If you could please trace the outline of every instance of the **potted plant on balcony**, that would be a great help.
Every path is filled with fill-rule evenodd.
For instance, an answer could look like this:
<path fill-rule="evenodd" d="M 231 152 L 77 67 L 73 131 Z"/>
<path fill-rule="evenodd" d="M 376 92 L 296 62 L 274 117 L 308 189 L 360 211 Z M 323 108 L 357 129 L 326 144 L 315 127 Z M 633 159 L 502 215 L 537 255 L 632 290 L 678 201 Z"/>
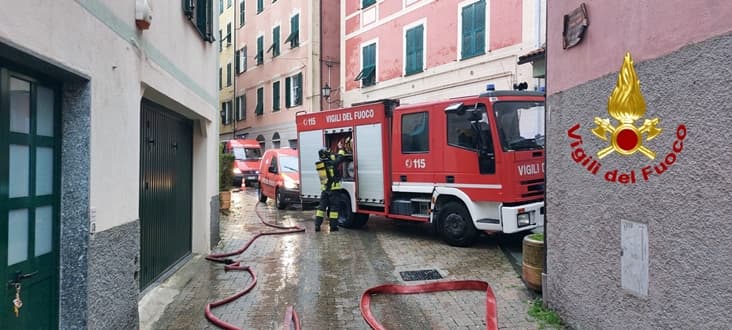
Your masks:
<path fill-rule="evenodd" d="M 223 150 L 220 150 L 219 161 L 219 189 L 220 209 L 223 211 L 230 209 L 231 195 L 231 191 L 230 191 L 233 173 L 234 156 L 232 154 L 224 153 Z"/>
<path fill-rule="evenodd" d="M 522 267 L 522 278 L 526 286 L 530 289 L 537 291 L 542 291 L 542 274 L 544 266 L 544 235 L 540 233 L 533 233 L 535 234 L 526 235 L 523 240 Z"/>

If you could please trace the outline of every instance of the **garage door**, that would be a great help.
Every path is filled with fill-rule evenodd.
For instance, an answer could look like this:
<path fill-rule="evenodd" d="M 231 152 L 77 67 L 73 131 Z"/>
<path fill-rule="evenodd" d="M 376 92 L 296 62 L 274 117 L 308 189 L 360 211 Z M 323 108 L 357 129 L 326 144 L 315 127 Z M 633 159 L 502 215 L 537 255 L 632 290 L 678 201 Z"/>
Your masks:
<path fill-rule="evenodd" d="M 144 99 L 141 104 L 140 177 L 140 201 L 139 210 L 141 232 L 140 267 L 140 288 L 143 289 L 152 283 L 180 260 L 191 253 L 191 206 L 192 184 L 192 121 L 166 109 L 162 106 Z"/>

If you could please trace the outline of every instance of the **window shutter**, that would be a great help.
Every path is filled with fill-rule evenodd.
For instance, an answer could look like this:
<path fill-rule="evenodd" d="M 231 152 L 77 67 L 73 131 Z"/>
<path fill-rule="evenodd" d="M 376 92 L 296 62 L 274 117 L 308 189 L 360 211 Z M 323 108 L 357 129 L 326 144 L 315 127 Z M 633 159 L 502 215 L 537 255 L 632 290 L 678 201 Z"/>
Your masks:
<path fill-rule="evenodd" d="M 242 72 L 246 71 L 247 69 L 247 62 L 248 58 L 247 51 L 247 47 L 245 46 L 242 51 Z"/>
<path fill-rule="evenodd" d="M 472 40 L 473 32 L 473 22 L 474 18 L 473 11 L 473 5 L 463 7 L 462 14 L 462 51 L 461 57 L 464 58 L 468 57 L 472 55 L 473 39 Z"/>
<path fill-rule="evenodd" d="M 296 90 L 295 91 L 295 104 L 297 105 L 301 105 L 302 103 L 302 73 L 298 73 L 295 77 L 295 86 Z"/>
<path fill-rule="evenodd" d="M 414 29 L 413 40 L 414 40 L 413 44 L 414 50 L 413 57 L 414 55 L 414 62 L 413 70 L 416 72 L 421 72 L 424 66 L 423 59 L 423 53 L 424 31 L 424 27 L 421 25 Z"/>
<path fill-rule="evenodd" d="M 291 46 L 292 48 L 300 46 L 299 45 L 299 14 L 294 16 L 291 19 L 292 34 L 293 34 L 291 42 Z"/>
<path fill-rule="evenodd" d="M 280 83 L 281 82 L 277 81 L 273 83 L 273 107 L 272 105 L 273 111 L 279 111 L 280 109 Z"/>
<path fill-rule="evenodd" d="M 245 0 L 240 0 L 239 7 L 240 5 L 240 13 L 239 15 L 240 27 L 245 25 Z"/>
<path fill-rule="evenodd" d="M 474 5 L 474 37 L 475 41 L 474 54 L 485 54 L 485 21 L 486 5 L 484 0 L 481 0 Z"/>
<path fill-rule="evenodd" d="M 195 0 L 182 0 L 183 8 L 184 15 L 189 19 L 192 19 L 194 15 L 194 9 L 195 7 L 193 1 Z"/>
<path fill-rule="evenodd" d="M 289 108 L 292 106 L 291 99 L 291 78 L 289 77 L 288 76 L 285 80 L 285 85 L 286 107 Z"/>
<path fill-rule="evenodd" d="M 241 73 L 241 59 L 240 52 L 242 52 L 238 50 L 236 51 L 235 52 L 235 72 L 238 73 L 236 74 Z"/>
<path fill-rule="evenodd" d="M 227 87 L 232 85 L 232 67 L 231 63 L 227 63 L 227 72 L 226 70 L 227 76 L 226 80 L 227 82 Z"/>
<path fill-rule="evenodd" d="M 275 57 L 279 55 L 280 51 L 280 27 L 278 26 L 273 29 L 273 48 L 274 46 L 273 52 L 273 56 Z"/>

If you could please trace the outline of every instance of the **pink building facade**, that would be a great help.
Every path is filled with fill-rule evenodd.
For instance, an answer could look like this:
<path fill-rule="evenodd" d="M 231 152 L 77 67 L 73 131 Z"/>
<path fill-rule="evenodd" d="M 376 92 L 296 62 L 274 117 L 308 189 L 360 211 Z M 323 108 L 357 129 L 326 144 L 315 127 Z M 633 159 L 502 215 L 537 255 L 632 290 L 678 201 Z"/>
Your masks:
<path fill-rule="evenodd" d="M 326 103 L 321 96 L 321 81 L 328 72 L 338 77 L 339 73 L 338 61 L 334 60 L 339 52 L 338 39 L 328 36 L 339 35 L 338 18 L 339 0 L 317 1 L 295 0 L 236 0 L 238 4 L 235 59 L 236 95 L 233 107 L 234 135 L 241 138 L 258 139 L 265 149 L 297 146 L 297 137 L 295 127 L 295 113 L 302 111 L 308 112 L 319 111 Z M 330 24 L 321 24 L 321 22 L 333 22 Z"/>
<path fill-rule="evenodd" d="M 542 80 L 532 78 L 531 67 L 517 65 L 517 57 L 537 48 L 543 43 L 543 14 L 546 1 L 516 0 L 439 0 L 348 0 L 342 9 L 343 47 L 341 55 L 343 62 L 342 86 L 345 104 L 384 98 L 398 98 L 405 104 L 437 99 L 476 94 L 484 90 L 487 84 L 492 83 L 499 89 L 512 89 L 514 83 L 527 82 L 530 90 L 543 85 Z"/>

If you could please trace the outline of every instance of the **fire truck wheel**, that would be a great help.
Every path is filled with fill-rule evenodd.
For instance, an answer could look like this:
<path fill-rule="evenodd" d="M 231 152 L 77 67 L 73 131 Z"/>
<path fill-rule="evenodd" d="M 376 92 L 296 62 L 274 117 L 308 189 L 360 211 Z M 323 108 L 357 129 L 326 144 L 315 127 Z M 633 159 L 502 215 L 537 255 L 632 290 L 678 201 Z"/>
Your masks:
<path fill-rule="evenodd" d="M 337 193 L 334 198 L 336 202 L 335 204 L 339 212 L 338 222 L 340 226 L 351 229 L 356 229 L 360 228 L 364 226 L 368 220 L 369 216 L 368 214 L 354 213 L 351 208 L 350 199 L 347 194 L 343 193 Z"/>
<path fill-rule="evenodd" d="M 286 204 L 283 200 L 283 197 L 280 190 L 278 189 L 276 189 L 275 194 L 275 204 L 276 208 L 281 210 L 285 209 L 287 205 Z"/>
<path fill-rule="evenodd" d="M 454 202 L 450 202 L 440 209 L 440 231 L 444 240 L 449 244 L 455 246 L 469 246 L 473 244 L 477 238 L 479 233 L 475 228 L 468 212 L 462 204 Z"/>
<path fill-rule="evenodd" d="M 262 189 L 261 185 L 260 185 L 257 190 L 258 194 L 258 198 L 260 202 L 265 203 L 267 200 L 267 196 L 266 196 L 262 193 Z"/>

